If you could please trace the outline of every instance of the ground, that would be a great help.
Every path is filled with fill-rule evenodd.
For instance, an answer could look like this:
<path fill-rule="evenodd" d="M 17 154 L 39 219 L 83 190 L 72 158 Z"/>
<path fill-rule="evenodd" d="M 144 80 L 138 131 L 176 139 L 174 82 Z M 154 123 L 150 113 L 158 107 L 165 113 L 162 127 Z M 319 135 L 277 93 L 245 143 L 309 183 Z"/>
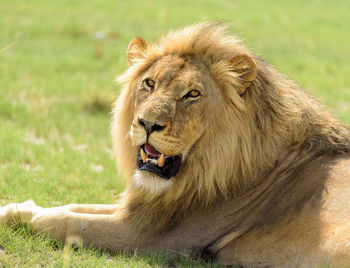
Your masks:
<path fill-rule="evenodd" d="M 219 20 L 228 24 L 231 31 L 240 35 L 251 48 L 316 96 L 345 122 L 350 125 L 350 52 L 350 36 L 348 30 L 350 23 L 350 9 L 346 0 L 328 1 L 317 0 L 305 1 L 243 1 L 215 0 L 171 1 L 158 1 L 72 0 L 48 1 L 42 0 L 24 1 L 2 0 L 0 6 L 0 205 L 32 199 L 40 206 L 52 206 L 70 203 L 113 203 L 125 186 L 115 167 L 111 154 L 111 145 L 109 131 L 109 119 L 110 104 L 117 97 L 120 87 L 113 79 L 127 67 L 125 51 L 130 40 L 137 34 L 150 41 L 173 28 L 205 20 Z M 88 249 L 71 249 L 38 235 L 34 235 L 27 226 L 18 225 L 14 228 L 0 227 L 0 264 L 7 266 L 99 266 L 123 267 L 204 266 L 203 262 L 184 256 L 176 258 L 165 253 L 140 255 L 115 254 Z M 207 267 L 214 267 L 218 265 L 209 263 Z"/>

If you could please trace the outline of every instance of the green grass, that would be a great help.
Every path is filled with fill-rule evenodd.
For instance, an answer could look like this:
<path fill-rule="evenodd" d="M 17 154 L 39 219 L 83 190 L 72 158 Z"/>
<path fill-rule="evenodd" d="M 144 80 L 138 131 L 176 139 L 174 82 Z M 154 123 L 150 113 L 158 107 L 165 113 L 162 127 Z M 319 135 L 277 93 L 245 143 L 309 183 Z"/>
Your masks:
<path fill-rule="evenodd" d="M 32 0 L 2 0 L 0 4 L 0 50 L 18 39 L 18 42 L 0 54 L 0 205 L 11 202 L 21 202 L 31 198 L 40 206 L 51 206 L 72 203 L 113 203 L 126 185 L 115 168 L 111 153 L 111 143 L 109 135 L 109 105 L 117 97 L 120 87 L 113 81 L 127 66 L 125 52 L 129 41 L 137 34 L 151 41 L 171 28 L 206 20 L 221 20 L 229 25 L 231 31 L 239 34 L 251 48 L 298 82 L 329 107 L 346 123 L 350 124 L 350 35 L 348 29 L 350 22 L 350 8 L 347 0 L 326 1 L 320 0 L 301 1 L 215 0 L 170 1 L 118 0 L 62 0 L 58 1 Z M 35 235 L 25 226 L 10 228 L 2 226 L 0 230 L 0 264 L 7 266 L 104 266 L 119 267 L 204 266 L 203 262 L 184 256 L 177 258 L 165 253 L 151 253 L 146 256 L 108 253 L 89 249 L 70 250 L 39 235 Z M 98 31 L 103 31 L 105 37 L 99 41 L 94 38 Z M 205 264 L 211 268 L 215 264 Z"/>

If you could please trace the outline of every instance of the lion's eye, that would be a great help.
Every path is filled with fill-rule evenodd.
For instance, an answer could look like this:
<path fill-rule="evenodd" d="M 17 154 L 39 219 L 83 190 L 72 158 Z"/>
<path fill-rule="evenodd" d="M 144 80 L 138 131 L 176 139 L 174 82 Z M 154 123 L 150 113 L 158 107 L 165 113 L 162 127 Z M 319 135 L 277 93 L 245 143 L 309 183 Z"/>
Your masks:
<path fill-rule="evenodd" d="M 199 91 L 197 90 L 193 90 L 189 91 L 183 98 L 185 99 L 190 98 L 196 98 L 200 96 L 201 95 Z"/>
<path fill-rule="evenodd" d="M 156 82 L 150 79 L 145 79 L 144 81 L 144 85 L 145 89 L 149 91 L 153 91 L 154 89 L 155 83 Z"/>

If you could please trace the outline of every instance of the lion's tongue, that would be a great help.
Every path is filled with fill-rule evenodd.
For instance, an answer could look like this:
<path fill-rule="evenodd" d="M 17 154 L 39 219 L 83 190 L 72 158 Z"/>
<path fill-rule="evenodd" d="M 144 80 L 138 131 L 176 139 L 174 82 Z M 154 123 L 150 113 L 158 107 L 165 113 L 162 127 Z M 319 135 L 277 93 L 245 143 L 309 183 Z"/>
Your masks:
<path fill-rule="evenodd" d="M 156 150 L 155 148 L 150 145 L 151 144 L 146 143 L 144 146 L 145 153 L 142 148 L 140 153 L 144 163 L 148 161 L 152 161 L 152 162 L 160 167 L 163 167 L 165 163 L 165 160 L 169 157 L 165 155 Z"/>
<path fill-rule="evenodd" d="M 159 157 L 161 156 L 161 153 L 155 149 L 155 148 L 150 145 L 151 144 L 146 143 L 144 147 L 147 154 L 147 155 L 158 158 Z"/>

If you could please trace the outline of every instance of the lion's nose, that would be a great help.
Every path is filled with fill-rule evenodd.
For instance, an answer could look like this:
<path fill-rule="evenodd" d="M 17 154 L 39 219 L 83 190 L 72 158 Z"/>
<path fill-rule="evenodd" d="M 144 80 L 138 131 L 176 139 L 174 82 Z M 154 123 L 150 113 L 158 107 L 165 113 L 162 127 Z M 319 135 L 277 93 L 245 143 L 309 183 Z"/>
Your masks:
<path fill-rule="evenodd" d="M 147 135 L 149 135 L 154 131 L 160 131 L 162 130 L 167 126 L 163 125 L 163 126 L 153 122 L 145 120 L 141 118 L 139 118 L 138 121 L 141 126 L 146 130 Z"/>

